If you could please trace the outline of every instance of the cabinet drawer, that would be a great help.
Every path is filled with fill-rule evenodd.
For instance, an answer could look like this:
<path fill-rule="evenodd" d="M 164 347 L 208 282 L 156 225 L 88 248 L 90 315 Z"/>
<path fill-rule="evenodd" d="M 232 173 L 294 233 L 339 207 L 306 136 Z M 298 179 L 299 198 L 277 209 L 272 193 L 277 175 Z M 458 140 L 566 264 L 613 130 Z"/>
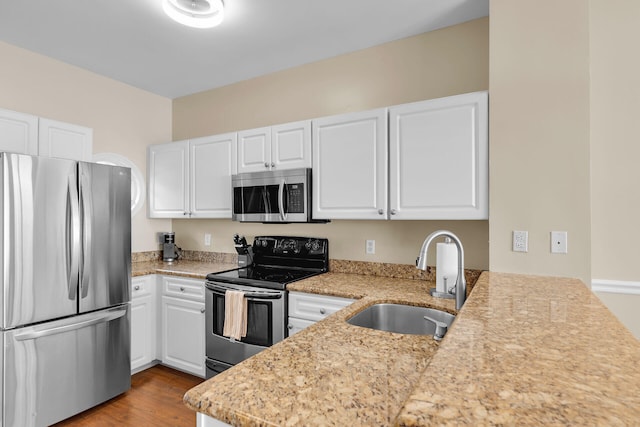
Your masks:
<path fill-rule="evenodd" d="M 142 276 L 138 277 L 133 277 L 131 281 L 132 289 L 132 299 L 141 298 L 152 294 L 153 291 L 152 286 L 155 286 L 155 276 Z"/>
<path fill-rule="evenodd" d="M 204 281 L 170 277 L 163 277 L 162 282 L 163 294 L 167 296 L 190 299 L 198 301 L 204 301 L 205 290 L 204 285 Z"/>
<path fill-rule="evenodd" d="M 291 292 L 289 294 L 289 316 L 314 321 L 322 320 L 329 315 L 351 304 L 356 300 L 345 298 L 312 294 Z"/>

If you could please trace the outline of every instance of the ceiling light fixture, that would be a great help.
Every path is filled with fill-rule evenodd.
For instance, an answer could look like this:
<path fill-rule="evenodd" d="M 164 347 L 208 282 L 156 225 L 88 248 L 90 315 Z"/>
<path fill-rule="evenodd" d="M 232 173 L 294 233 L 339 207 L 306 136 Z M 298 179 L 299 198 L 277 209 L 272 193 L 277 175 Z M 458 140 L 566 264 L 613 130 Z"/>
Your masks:
<path fill-rule="evenodd" d="M 222 0 L 163 0 L 163 9 L 166 14 L 175 21 L 184 25 L 196 28 L 211 28 L 220 24 L 224 18 L 224 5 Z"/>

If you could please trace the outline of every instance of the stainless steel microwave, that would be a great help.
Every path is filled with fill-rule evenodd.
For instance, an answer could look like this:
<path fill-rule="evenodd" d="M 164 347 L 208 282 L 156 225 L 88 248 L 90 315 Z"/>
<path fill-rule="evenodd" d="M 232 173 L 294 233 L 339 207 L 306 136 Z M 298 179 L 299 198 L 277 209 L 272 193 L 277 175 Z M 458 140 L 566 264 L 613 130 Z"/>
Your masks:
<path fill-rule="evenodd" d="M 307 168 L 297 169 L 266 171 L 247 173 L 242 173 L 232 176 L 233 204 L 232 220 L 246 222 L 280 223 L 303 222 L 327 222 L 325 221 L 313 221 L 311 213 L 311 169 Z"/>

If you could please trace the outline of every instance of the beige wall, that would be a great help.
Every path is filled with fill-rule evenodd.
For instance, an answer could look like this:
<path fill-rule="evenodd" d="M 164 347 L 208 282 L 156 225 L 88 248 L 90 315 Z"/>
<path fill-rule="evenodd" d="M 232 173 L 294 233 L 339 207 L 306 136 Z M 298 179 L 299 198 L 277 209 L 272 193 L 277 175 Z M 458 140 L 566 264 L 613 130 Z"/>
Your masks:
<path fill-rule="evenodd" d="M 93 153 L 109 152 L 123 155 L 135 163 L 142 173 L 146 177 L 146 145 L 171 141 L 171 100 L 155 95 L 58 61 L 0 42 L 0 107 L 93 128 L 94 136 Z M 144 208 L 132 220 L 132 251 L 156 250 L 158 246 L 155 242 L 155 232 L 169 230 L 171 225 L 169 220 L 148 220 Z"/>
<path fill-rule="evenodd" d="M 495 271 L 578 277 L 589 284 L 591 236 L 590 224 L 589 117 L 589 70 L 588 3 L 581 0 L 556 1 L 552 0 L 532 1 L 491 0 L 490 17 L 490 270 Z M 550 231 L 568 231 L 568 254 L 550 254 L 550 235 Z M 511 250 L 512 230 L 527 230 L 529 234 L 529 253 L 516 253 Z"/>
<path fill-rule="evenodd" d="M 640 157 L 640 129 L 637 124 L 640 114 L 640 57 L 637 53 L 640 36 L 640 3 L 636 0 L 591 0 L 590 4 L 591 106 L 591 209 L 592 257 L 591 272 L 595 283 L 598 279 L 627 281 L 635 283 L 637 291 L 640 284 L 640 274 L 636 264 L 640 258 L 640 222 L 640 169 L 637 164 Z M 640 339 L 640 295 L 621 294 L 598 292 L 600 298 L 636 336 Z"/>
<path fill-rule="evenodd" d="M 298 67 L 209 91 L 177 99 L 173 103 L 173 137 L 177 140 L 379 107 L 488 89 L 488 18 L 459 25 Z M 331 238 L 331 258 L 413 264 L 424 239 L 430 232 L 444 227 L 459 235 L 465 247 L 466 267 L 488 269 L 488 221 L 336 221 L 329 224 L 282 225 L 242 224 L 229 221 L 177 220 L 172 222 L 177 242 L 184 247 L 233 253 L 232 236 L 234 231 L 251 237 L 262 234 L 308 235 Z M 365 255 L 366 239 L 376 239 L 376 255 Z M 213 233 L 213 246 L 209 248 L 202 246 L 204 233 Z"/>

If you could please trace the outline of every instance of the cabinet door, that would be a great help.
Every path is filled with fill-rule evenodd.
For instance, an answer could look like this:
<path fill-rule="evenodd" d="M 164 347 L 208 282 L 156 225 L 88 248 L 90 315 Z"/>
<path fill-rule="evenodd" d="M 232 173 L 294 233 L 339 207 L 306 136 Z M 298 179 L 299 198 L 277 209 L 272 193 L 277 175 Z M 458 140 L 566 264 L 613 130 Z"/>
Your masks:
<path fill-rule="evenodd" d="M 312 325 L 317 322 L 313 321 L 305 320 L 293 317 L 288 317 L 288 337 L 292 336 L 308 327 Z"/>
<path fill-rule="evenodd" d="M 273 167 L 277 169 L 309 168 L 312 166 L 311 161 L 311 121 L 301 121 L 272 127 L 272 148 L 271 152 Z"/>
<path fill-rule="evenodd" d="M 217 135 L 190 140 L 190 210 L 192 218 L 231 218 L 232 206 L 231 181 L 231 175 L 237 172 L 237 138 L 235 132 L 222 135 Z"/>
<path fill-rule="evenodd" d="M 189 216 L 188 190 L 189 170 L 188 147 L 188 141 L 181 141 L 172 143 L 149 146 L 147 163 L 148 173 L 148 217 L 153 218 L 185 218 Z"/>
<path fill-rule="evenodd" d="M 0 151 L 12 152 L 21 154 L 38 155 L 38 117 L 0 108 Z"/>
<path fill-rule="evenodd" d="M 204 303 L 162 296 L 162 363 L 167 365 L 204 378 L 205 374 L 205 324 Z"/>
<path fill-rule="evenodd" d="M 238 147 L 238 165 L 237 169 L 238 173 L 251 172 L 270 170 L 272 161 L 271 156 L 271 126 L 262 128 L 247 130 L 238 132 L 238 139 L 237 143 Z"/>
<path fill-rule="evenodd" d="M 132 277 L 131 329 L 131 368 L 133 372 L 146 365 L 152 362 L 156 359 L 156 323 L 155 282 L 155 276 Z"/>
<path fill-rule="evenodd" d="M 488 97 L 486 92 L 478 92 L 393 107 L 389 109 L 390 143 L 390 197 L 391 219 L 488 219 L 488 124 L 487 103 Z"/>
<path fill-rule="evenodd" d="M 369 111 L 341 115 L 313 120 L 313 219 L 387 219 L 387 109 L 378 109 Z"/>
<path fill-rule="evenodd" d="M 38 154 L 45 156 L 70 159 L 82 161 L 91 161 L 92 157 L 92 141 L 93 133 L 92 129 L 80 126 L 42 118 L 39 121 L 38 144 Z"/>

